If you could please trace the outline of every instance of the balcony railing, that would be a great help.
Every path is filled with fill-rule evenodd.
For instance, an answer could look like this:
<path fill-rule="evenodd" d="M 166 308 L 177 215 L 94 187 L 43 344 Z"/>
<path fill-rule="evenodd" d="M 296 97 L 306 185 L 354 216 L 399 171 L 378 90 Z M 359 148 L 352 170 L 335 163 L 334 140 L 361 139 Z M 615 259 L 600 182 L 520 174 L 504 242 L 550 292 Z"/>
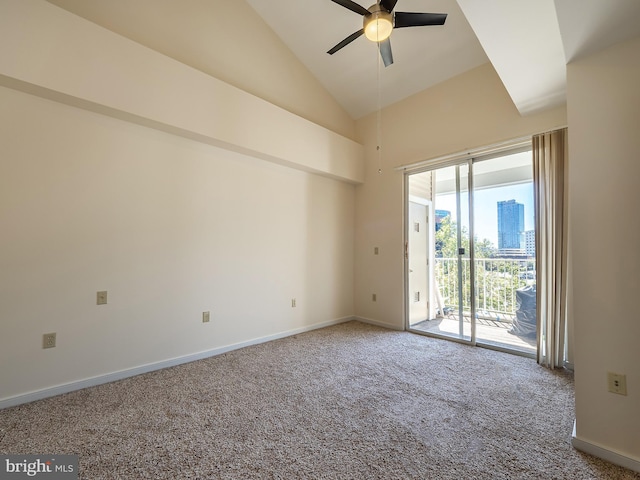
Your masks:
<path fill-rule="evenodd" d="M 517 307 L 516 296 L 516 290 L 525 286 L 535 284 L 535 260 L 482 258 L 474 260 L 476 283 L 476 313 L 478 318 L 509 322 L 513 321 Z M 460 304 L 458 267 L 459 261 L 462 271 L 462 304 L 463 310 L 468 316 L 471 308 L 470 295 L 470 258 L 435 258 L 435 279 L 447 312 L 458 313 Z"/>

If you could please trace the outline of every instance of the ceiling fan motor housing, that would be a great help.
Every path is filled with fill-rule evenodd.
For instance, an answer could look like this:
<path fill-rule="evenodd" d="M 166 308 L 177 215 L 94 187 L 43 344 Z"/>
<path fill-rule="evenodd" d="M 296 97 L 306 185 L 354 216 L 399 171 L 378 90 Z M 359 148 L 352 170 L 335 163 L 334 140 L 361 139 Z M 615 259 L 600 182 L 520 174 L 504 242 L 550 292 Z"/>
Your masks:
<path fill-rule="evenodd" d="M 393 56 L 389 37 L 395 28 L 443 25 L 448 14 L 411 12 L 396 12 L 394 9 L 398 0 L 379 0 L 367 9 L 352 0 L 330 0 L 355 13 L 363 16 L 363 28 L 350 35 L 326 52 L 332 55 L 346 46 L 364 34 L 367 39 L 378 44 L 378 48 L 386 68 L 393 63 Z"/>
<path fill-rule="evenodd" d="M 376 3 L 368 8 L 368 11 L 372 14 L 363 17 L 363 23 L 364 33 L 367 39 L 375 42 L 379 42 L 383 41 L 389 37 L 393 29 L 393 15 L 384 8 L 380 4 Z"/>

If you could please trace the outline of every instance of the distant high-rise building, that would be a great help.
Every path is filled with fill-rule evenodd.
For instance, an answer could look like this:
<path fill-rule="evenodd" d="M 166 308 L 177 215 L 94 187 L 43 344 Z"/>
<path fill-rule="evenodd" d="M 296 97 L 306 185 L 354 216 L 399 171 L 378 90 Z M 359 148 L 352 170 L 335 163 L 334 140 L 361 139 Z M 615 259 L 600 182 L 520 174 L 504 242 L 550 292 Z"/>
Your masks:
<path fill-rule="evenodd" d="M 506 201 L 500 201 L 497 203 L 498 223 L 498 249 L 502 250 L 507 249 L 522 249 L 524 241 L 524 204 L 517 203 L 515 200 L 510 200 Z"/>
<path fill-rule="evenodd" d="M 536 254 L 535 249 L 535 230 L 529 230 L 525 232 L 525 249 L 528 256 L 532 256 L 533 258 Z"/>

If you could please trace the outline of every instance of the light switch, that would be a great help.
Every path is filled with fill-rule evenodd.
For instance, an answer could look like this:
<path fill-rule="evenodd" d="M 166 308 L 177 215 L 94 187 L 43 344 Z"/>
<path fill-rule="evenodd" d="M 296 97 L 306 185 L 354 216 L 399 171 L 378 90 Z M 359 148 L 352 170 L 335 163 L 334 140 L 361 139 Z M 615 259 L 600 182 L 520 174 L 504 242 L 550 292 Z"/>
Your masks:
<path fill-rule="evenodd" d="M 107 291 L 98 291 L 97 294 L 97 305 L 102 305 L 107 304 Z"/>

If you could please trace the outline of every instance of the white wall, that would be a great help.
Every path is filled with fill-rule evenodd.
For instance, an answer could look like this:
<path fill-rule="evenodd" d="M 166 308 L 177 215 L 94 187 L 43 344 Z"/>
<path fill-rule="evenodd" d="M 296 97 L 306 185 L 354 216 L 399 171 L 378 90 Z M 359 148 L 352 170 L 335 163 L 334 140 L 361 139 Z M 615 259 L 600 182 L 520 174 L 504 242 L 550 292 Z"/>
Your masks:
<path fill-rule="evenodd" d="M 403 328 L 403 273 L 404 265 L 403 226 L 403 174 L 393 168 L 404 165 L 549 130 L 566 125 L 566 109 L 562 107 L 524 117 L 519 114 L 491 65 L 486 64 L 382 110 L 382 174 L 378 174 L 379 163 L 375 148 L 376 114 L 358 120 L 356 126 L 365 146 L 366 163 L 364 184 L 356 187 L 356 312 L 359 317 L 396 328 Z M 374 245 L 380 247 L 379 255 L 373 256 Z M 371 293 L 377 293 L 377 302 L 371 302 Z"/>
<path fill-rule="evenodd" d="M 362 145 L 42 0 L 6 0 L 0 3 L 0 174 L 0 326 L 0 406 L 37 398 L 39 391 L 53 393 L 118 376 L 184 360 L 244 344 L 348 319 L 353 316 L 355 191 L 351 183 L 362 179 Z M 57 348 L 42 350 L 42 333 L 57 332 Z M 108 290 L 109 304 L 96 307 L 95 297 L 98 290 Z M 211 323 L 201 323 L 202 311 L 212 311 Z"/>
<path fill-rule="evenodd" d="M 350 317 L 354 312 L 353 298 L 354 186 L 338 181 L 285 167 L 123 121 L 0 87 L 0 319 L 0 400 L 59 385 L 232 344 Z M 57 332 L 57 348 L 42 350 L 42 333 Z M 109 304 L 96 307 L 96 291 L 109 291 Z M 210 324 L 200 322 L 203 310 L 213 313 Z M 291 308 L 292 297 L 297 298 L 297 308 Z"/>
<path fill-rule="evenodd" d="M 638 293 L 640 289 L 640 223 L 638 213 L 640 202 L 640 134 L 640 37 L 568 64 L 568 105 L 570 172 L 570 207 L 575 361 L 576 415 L 576 437 L 580 440 L 640 461 L 640 349 L 637 342 L 640 337 L 640 315 L 638 305 Z M 627 374 L 628 397 L 607 393 L 607 371 Z"/>

